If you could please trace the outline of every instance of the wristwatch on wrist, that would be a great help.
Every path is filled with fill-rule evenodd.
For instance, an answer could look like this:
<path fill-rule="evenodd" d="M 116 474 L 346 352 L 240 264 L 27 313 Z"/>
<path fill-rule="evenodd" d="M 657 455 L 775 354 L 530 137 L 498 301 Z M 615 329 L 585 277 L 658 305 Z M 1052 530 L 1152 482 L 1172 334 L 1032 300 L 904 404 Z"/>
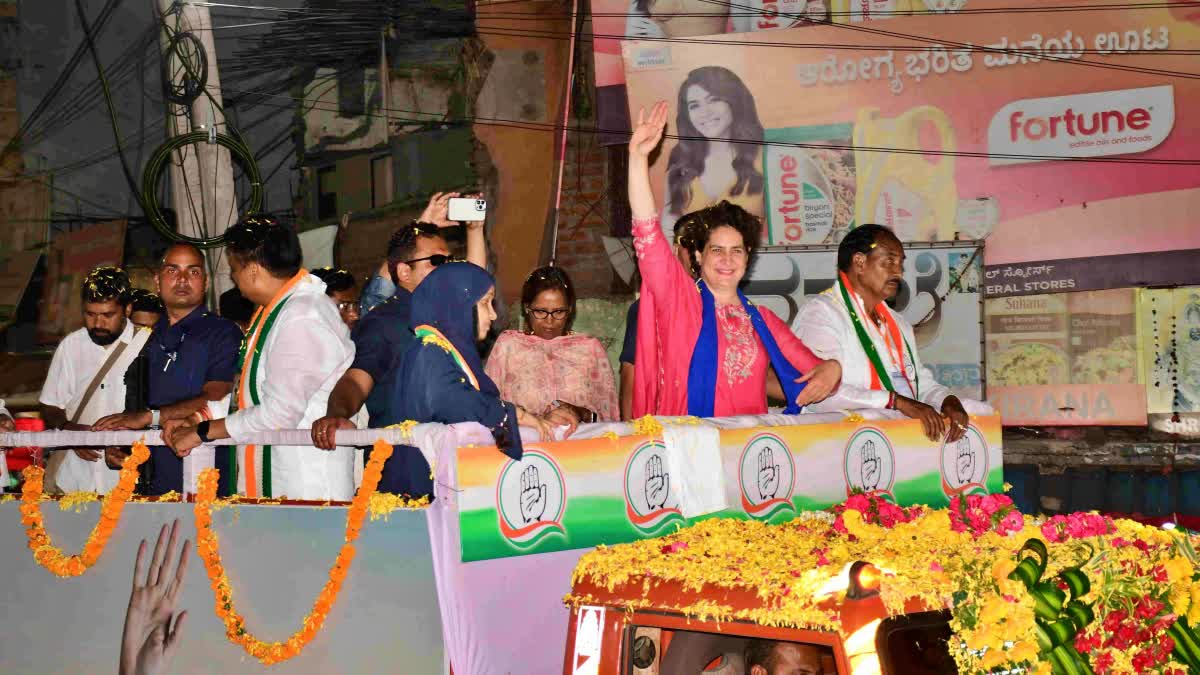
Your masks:
<path fill-rule="evenodd" d="M 195 430 L 201 442 L 206 444 L 212 442 L 208 435 L 210 424 L 210 420 L 204 420 L 196 425 Z"/>
<path fill-rule="evenodd" d="M 155 429 L 160 428 L 160 417 L 161 413 L 159 409 L 150 409 L 151 418 L 150 427 Z"/>

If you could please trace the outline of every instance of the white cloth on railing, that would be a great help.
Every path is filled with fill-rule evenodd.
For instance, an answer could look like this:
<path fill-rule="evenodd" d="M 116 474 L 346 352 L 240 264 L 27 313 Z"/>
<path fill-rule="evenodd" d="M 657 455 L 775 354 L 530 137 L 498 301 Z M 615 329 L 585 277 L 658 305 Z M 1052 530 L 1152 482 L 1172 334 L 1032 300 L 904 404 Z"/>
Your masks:
<path fill-rule="evenodd" d="M 670 489 L 676 493 L 682 514 L 686 518 L 692 518 L 728 508 L 725 486 L 725 474 L 721 458 L 719 430 L 716 426 L 704 422 L 696 423 L 677 423 L 663 421 L 663 438 L 671 480 Z"/>

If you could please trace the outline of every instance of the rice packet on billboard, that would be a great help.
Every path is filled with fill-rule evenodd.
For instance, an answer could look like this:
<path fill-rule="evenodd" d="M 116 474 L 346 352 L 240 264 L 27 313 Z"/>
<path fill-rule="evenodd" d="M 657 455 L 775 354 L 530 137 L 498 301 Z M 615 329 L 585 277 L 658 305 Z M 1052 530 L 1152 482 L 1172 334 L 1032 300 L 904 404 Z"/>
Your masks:
<path fill-rule="evenodd" d="M 854 225 L 856 174 L 851 123 L 767 129 L 764 136 L 767 146 L 763 154 L 768 232 L 771 245 L 836 244 Z"/>

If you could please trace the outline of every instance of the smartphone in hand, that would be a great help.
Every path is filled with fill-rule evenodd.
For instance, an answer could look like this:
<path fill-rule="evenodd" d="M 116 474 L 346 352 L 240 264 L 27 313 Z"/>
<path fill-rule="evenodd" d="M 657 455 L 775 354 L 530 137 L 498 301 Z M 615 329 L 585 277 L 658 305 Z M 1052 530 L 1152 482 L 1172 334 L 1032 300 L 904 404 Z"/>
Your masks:
<path fill-rule="evenodd" d="M 467 222 L 474 222 L 486 220 L 487 204 L 486 199 L 478 198 L 450 198 L 448 205 L 448 217 L 450 221 Z"/>

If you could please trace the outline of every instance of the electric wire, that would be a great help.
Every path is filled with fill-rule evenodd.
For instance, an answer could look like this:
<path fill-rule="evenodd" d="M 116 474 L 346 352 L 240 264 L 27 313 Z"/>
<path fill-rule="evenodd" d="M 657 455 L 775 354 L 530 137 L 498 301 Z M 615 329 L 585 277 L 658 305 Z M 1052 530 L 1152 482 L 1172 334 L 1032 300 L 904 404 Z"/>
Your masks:
<path fill-rule="evenodd" d="M 997 153 L 939 149 L 935 150 L 827 143 L 811 143 L 771 141 L 665 134 L 666 138 L 692 141 L 722 141 L 737 144 L 764 147 L 787 147 L 823 150 L 827 149 L 905 154 L 935 157 L 957 157 L 1025 161 L 1068 161 L 1072 162 L 1141 165 L 1200 166 L 1200 159 L 1128 157 L 1081 157 L 1061 155 L 1044 155 L 1013 153 Z M 384 118 L 386 113 L 388 118 L 412 124 L 443 125 L 449 123 L 522 128 L 552 132 L 564 130 L 583 133 L 628 135 L 629 130 L 609 129 L 594 126 L 570 125 L 478 116 L 469 116 L 452 120 L 439 119 L 439 113 L 380 107 L 379 112 L 363 114 L 368 117 Z M 272 98 L 290 99 L 292 104 L 262 104 L 288 109 L 305 102 L 314 103 L 313 109 L 336 112 L 336 107 L 320 107 L 315 103 L 285 95 L 273 95 Z M 415 115 L 420 117 L 405 118 L 401 115 Z"/>

